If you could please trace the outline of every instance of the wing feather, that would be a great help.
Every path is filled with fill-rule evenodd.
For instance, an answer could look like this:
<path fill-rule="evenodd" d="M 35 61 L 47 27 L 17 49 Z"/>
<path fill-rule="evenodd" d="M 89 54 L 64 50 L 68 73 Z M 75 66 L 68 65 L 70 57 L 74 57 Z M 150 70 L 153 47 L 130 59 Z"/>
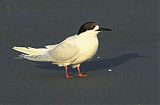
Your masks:
<path fill-rule="evenodd" d="M 55 62 L 71 62 L 75 60 L 78 56 L 79 54 L 79 50 L 74 41 L 75 40 L 68 39 L 64 41 L 59 44 L 53 49 L 49 51 L 50 56 L 54 59 L 57 61 Z"/>

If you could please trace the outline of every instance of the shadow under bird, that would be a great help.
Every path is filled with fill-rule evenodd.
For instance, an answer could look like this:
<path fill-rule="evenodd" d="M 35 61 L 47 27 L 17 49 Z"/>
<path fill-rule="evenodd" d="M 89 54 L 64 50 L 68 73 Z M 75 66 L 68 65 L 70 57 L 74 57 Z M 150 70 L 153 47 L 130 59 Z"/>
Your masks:
<path fill-rule="evenodd" d="M 93 58 L 97 51 L 99 44 L 97 36 L 99 32 L 104 31 L 112 31 L 111 29 L 103 28 L 99 26 L 96 22 L 85 22 L 80 28 L 77 34 L 69 37 L 67 38 L 63 41 L 58 44 L 50 45 L 48 45 L 43 48 L 22 47 L 13 47 L 14 50 L 24 53 L 19 56 L 25 59 L 33 61 L 50 62 L 59 66 L 60 67 L 64 67 L 66 71 L 66 78 L 73 78 L 73 76 L 68 74 L 68 65 L 72 65 L 73 68 L 77 68 L 78 72 L 78 76 L 83 78 L 88 76 L 86 74 L 82 74 L 80 70 L 80 64 Z"/>

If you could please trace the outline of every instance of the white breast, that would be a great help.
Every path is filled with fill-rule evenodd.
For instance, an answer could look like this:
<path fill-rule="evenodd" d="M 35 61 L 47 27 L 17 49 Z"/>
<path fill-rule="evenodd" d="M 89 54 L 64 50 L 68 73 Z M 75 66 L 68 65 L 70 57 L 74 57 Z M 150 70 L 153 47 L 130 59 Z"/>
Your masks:
<path fill-rule="evenodd" d="M 80 36 L 79 39 L 78 37 L 76 42 L 80 52 L 78 58 L 71 64 L 79 64 L 91 58 L 96 54 L 98 47 L 98 40 L 97 35 L 89 35 L 91 36 L 87 35 L 83 35 L 85 36 Z"/>

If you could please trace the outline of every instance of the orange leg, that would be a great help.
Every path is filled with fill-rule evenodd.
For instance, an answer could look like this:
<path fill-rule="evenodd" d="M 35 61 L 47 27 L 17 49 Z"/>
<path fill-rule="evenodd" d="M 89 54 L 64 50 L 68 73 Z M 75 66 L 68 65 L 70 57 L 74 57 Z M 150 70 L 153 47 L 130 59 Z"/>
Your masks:
<path fill-rule="evenodd" d="M 68 74 L 68 67 L 66 66 L 64 66 L 66 71 L 66 78 L 72 78 L 74 77 Z"/>
<path fill-rule="evenodd" d="M 82 77 L 87 77 L 89 75 L 86 75 L 82 74 L 80 70 L 80 66 L 77 66 L 78 74 L 78 76 L 84 78 Z"/>

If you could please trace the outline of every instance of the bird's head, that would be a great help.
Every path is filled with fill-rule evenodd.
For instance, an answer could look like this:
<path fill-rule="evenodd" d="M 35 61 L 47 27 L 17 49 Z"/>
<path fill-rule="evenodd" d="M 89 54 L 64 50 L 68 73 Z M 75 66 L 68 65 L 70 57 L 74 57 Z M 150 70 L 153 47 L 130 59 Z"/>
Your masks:
<path fill-rule="evenodd" d="M 111 29 L 105 28 L 104 28 L 100 26 L 95 22 L 87 22 L 83 24 L 80 28 L 77 34 L 78 35 L 82 33 L 89 32 L 91 32 L 97 34 L 102 31 L 113 31 Z"/>

